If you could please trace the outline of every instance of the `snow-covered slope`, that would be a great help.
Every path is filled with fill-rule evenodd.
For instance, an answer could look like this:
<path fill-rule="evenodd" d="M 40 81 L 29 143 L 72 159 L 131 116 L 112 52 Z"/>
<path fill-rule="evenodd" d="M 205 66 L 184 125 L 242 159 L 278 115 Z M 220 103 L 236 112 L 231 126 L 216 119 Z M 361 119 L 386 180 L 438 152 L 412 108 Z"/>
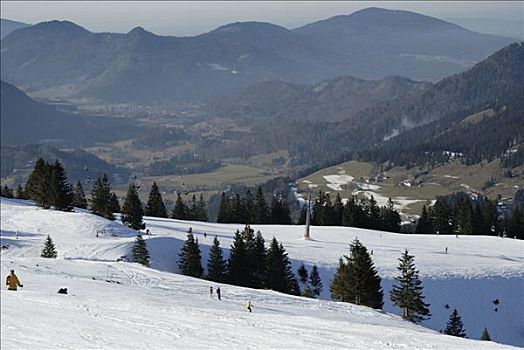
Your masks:
<path fill-rule="evenodd" d="M 221 285 L 224 297 L 221 302 L 209 299 L 208 288 L 217 284 L 175 274 L 177 254 L 190 226 L 200 240 L 204 260 L 214 235 L 218 236 L 224 249 L 230 246 L 234 230 L 243 226 L 190 222 L 153 218 L 145 220 L 153 235 L 147 241 L 152 258 L 152 269 L 115 260 L 129 252 L 135 233 L 116 222 L 111 222 L 85 212 L 65 213 L 36 208 L 29 202 L 1 199 L 1 244 L 10 246 L 2 250 L 1 261 L 2 278 L 14 267 L 25 287 L 19 292 L 1 291 L 2 349 L 23 348 L 240 348 L 337 348 L 364 349 L 402 348 L 415 349 L 497 349 L 505 346 L 450 337 L 403 321 L 397 316 L 349 304 L 289 296 L 274 292 Z M 523 298 L 524 286 L 523 279 L 524 245 L 520 241 L 486 237 L 406 236 L 349 228 L 312 228 L 313 241 L 301 240 L 303 226 L 257 226 L 268 240 L 274 235 L 283 243 L 295 265 L 303 261 L 308 267 L 315 263 L 319 266 L 325 289 L 323 297 L 327 299 L 329 283 L 339 256 L 347 253 L 348 243 L 357 235 L 372 252 L 387 291 L 395 272 L 396 260 L 405 247 L 415 254 L 433 316 L 427 325 L 435 329 L 443 328 L 451 310 L 443 306 L 457 307 L 463 318 L 468 336 L 477 339 L 485 325 L 495 341 L 524 346 Z M 46 234 L 52 235 L 60 256 L 55 260 L 38 258 Z M 255 306 L 252 314 L 245 312 L 244 303 L 250 299 Z M 56 294 L 60 287 L 69 287 L 70 295 Z M 491 301 L 497 297 L 501 302 L 496 313 Z M 385 300 L 387 311 L 399 312 Z M 97 230 L 105 233 L 94 236 Z"/>

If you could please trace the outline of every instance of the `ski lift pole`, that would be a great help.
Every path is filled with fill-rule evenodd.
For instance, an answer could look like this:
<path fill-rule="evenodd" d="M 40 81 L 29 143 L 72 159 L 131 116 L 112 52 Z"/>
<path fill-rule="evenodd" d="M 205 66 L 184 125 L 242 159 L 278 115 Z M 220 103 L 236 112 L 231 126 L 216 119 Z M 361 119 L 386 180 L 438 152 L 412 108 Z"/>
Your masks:
<path fill-rule="evenodd" d="M 306 229 L 304 235 L 304 239 L 310 239 L 310 211 L 311 195 L 311 191 L 309 191 L 308 194 L 308 199 L 306 207 L 307 207 L 306 218 Z"/>

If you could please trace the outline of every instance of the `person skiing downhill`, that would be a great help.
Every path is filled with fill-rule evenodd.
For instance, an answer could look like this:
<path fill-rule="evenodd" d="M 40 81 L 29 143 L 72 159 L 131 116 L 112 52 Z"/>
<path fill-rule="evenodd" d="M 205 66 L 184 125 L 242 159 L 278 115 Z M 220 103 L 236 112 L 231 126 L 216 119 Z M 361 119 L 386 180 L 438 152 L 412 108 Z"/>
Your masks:
<path fill-rule="evenodd" d="M 6 281 L 7 289 L 9 290 L 16 291 L 18 286 L 22 288 L 23 286 L 20 282 L 18 278 L 14 272 L 14 270 L 11 270 L 10 273 L 11 274 L 7 276 Z"/>
<path fill-rule="evenodd" d="M 213 288 L 211 285 L 209 289 L 210 298 L 213 299 Z"/>
<path fill-rule="evenodd" d="M 248 312 L 252 312 L 252 308 L 253 306 L 251 302 L 252 301 L 248 301 L 246 305 L 246 308 L 250 311 Z"/>
<path fill-rule="evenodd" d="M 220 287 L 217 287 L 216 292 L 218 300 L 221 300 L 221 292 Z"/>

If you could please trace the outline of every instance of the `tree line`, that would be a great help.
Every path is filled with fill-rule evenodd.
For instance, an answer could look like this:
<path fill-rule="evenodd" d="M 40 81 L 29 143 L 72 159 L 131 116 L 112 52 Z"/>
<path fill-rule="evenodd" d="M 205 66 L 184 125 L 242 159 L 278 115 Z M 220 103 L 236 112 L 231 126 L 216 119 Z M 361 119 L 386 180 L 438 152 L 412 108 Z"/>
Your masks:
<path fill-rule="evenodd" d="M 311 216 L 311 224 L 323 226 L 348 226 L 394 232 L 400 232 L 400 228 L 401 219 L 399 213 L 395 210 L 393 202 L 390 198 L 386 205 L 381 207 L 379 206 L 373 196 L 361 198 L 352 195 L 344 204 L 341 197 L 338 193 L 332 203 L 329 193 L 320 191 L 315 200 Z M 299 223 L 305 223 L 306 213 L 308 209 L 306 204 L 303 209 Z"/>
<path fill-rule="evenodd" d="M 257 189 L 255 196 L 253 196 L 250 190 L 247 190 L 245 196 L 242 197 L 237 193 L 229 197 L 225 191 L 221 195 L 217 218 L 217 222 L 222 223 L 260 224 L 291 224 L 290 209 L 286 199 L 282 196 L 274 193 L 270 205 L 267 202 L 260 186 Z"/>
<path fill-rule="evenodd" d="M 461 192 L 446 196 L 437 197 L 435 204 L 428 209 L 424 205 L 416 226 L 415 233 L 426 234 L 471 234 L 494 235 L 506 235 L 520 239 L 524 239 L 524 209 L 521 197 L 524 197 L 524 191 L 520 190 L 516 193 L 513 203 L 512 210 L 504 215 L 499 214 L 496 201 L 482 196 L 471 198 L 467 193 Z"/>

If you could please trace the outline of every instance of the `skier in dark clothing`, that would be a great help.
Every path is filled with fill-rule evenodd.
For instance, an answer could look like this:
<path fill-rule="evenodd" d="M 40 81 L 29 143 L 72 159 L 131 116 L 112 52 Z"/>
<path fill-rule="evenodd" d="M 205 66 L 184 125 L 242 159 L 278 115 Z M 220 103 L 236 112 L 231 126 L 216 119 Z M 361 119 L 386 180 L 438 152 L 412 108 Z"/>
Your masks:
<path fill-rule="evenodd" d="M 217 287 L 216 292 L 218 300 L 221 300 L 221 292 L 220 287 Z"/>
<path fill-rule="evenodd" d="M 250 311 L 248 312 L 252 312 L 252 308 L 253 306 L 251 302 L 252 301 L 248 301 L 246 305 L 246 308 Z"/>

